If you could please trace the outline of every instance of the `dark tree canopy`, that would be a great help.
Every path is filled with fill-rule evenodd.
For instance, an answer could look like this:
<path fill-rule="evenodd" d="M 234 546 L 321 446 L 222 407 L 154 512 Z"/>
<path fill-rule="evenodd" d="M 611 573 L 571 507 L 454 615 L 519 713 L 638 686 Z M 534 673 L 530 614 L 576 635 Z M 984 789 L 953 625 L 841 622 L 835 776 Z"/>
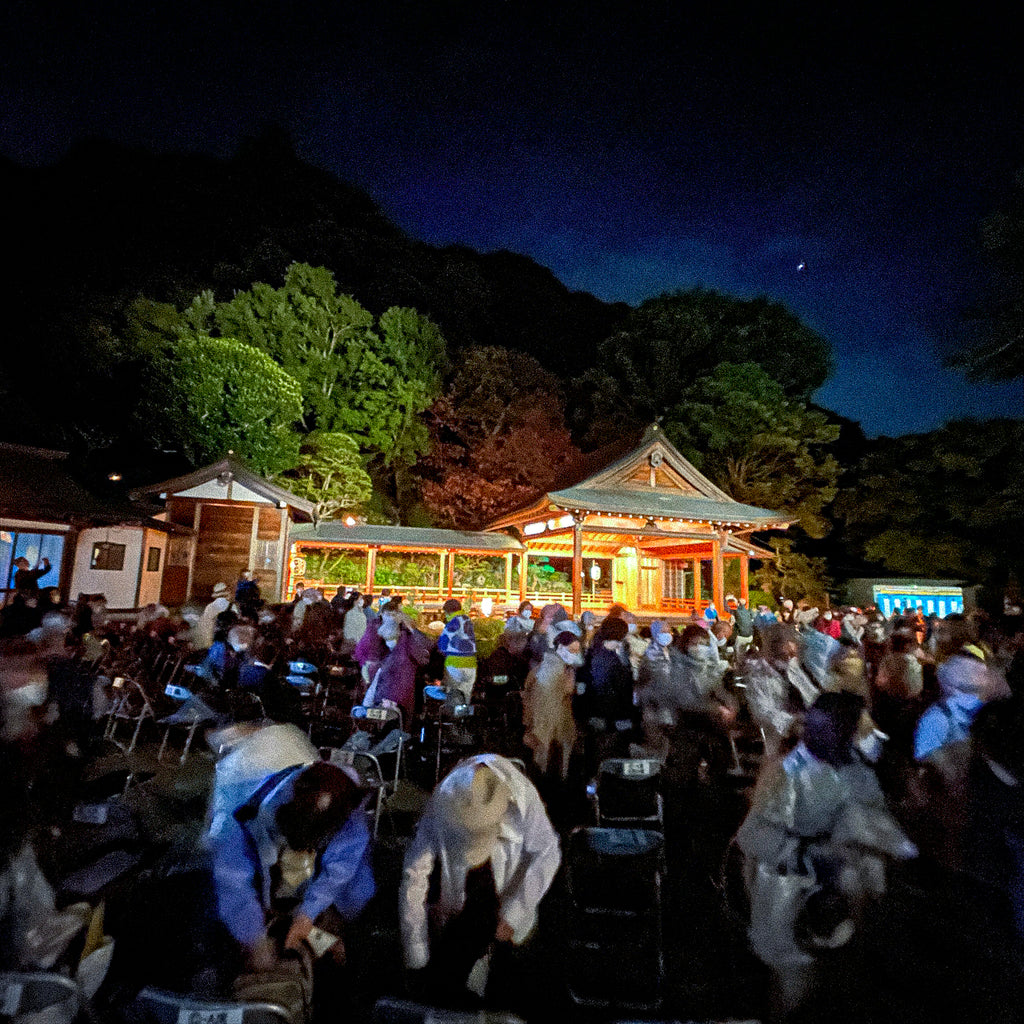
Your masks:
<path fill-rule="evenodd" d="M 981 234 L 982 250 L 990 265 L 993 276 L 991 292 L 987 304 L 980 309 L 974 319 L 974 342 L 952 356 L 950 363 L 965 370 L 969 378 L 976 381 L 1006 381 L 1024 377 L 1024 169 L 1018 173 L 1013 191 L 1006 204 L 983 222 Z"/>
<path fill-rule="evenodd" d="M 864 557 L 890 573 L 955 578 L 973 583 L 1005 579 L 1012 573 L 1024 579 L 1024 545 L 1021 541 L 1021 525 L 1024 521 L 1024 421 L 1008 420 L 982 422 L 962 419 L 925 434 L 879 439 L 853 472 L 855 484 L 842 492 L 835 506 L 844 523 L 847 543 L 862 552 Z"/>

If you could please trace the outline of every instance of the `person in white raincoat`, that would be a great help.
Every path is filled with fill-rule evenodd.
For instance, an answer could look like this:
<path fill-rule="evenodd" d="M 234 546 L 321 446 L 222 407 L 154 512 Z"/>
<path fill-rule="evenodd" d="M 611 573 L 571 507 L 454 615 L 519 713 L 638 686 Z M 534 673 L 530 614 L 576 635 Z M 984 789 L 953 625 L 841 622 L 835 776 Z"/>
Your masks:
<path fill-rule="evenodd" d="M 495 754 L 478 754 L 462 762 L 435 788 L 405 858 L 399 908 L 405 967 L 413 972 L 427 968 L 432 992 L 457 996 L 468 991 L 482 997 L 486 986 L 491 946 L 496 943 L 524 944 L 535 926 L 538 905 L 550 886 L 561 860 L 559 840 L 535 787 L 512 761 Z M 431 903 L 432 889 L 436 889 L 436 902 Z"/>

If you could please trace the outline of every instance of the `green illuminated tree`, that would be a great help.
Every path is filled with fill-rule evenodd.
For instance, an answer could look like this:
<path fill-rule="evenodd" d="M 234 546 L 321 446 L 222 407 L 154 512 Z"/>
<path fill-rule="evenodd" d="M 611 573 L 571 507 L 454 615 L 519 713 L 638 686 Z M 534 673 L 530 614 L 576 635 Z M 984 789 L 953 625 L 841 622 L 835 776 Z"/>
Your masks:
<path fill-rule="evenodd" d="M 272 473 L 291 467 L 298 461 L 300 437 L 293 428 L 301 413 L 301 393 L 298 383 L 263 352 L 233 339 L 199 337 L 179 339 L 172 350 L 154 356 L 145 375 L 145 398 L 138 413 L 142 424 L 155 444 L 179 448 L 195 465 L 213 461 L 232 450 L 259 472 Z"/>
<path fill-rule="evenodd" d="M 840 429 L 818 411 L 810 408 L 803 401 L 786 396 L 782 386 L 755 363 L 723 363 L 691 385 L 665 419 L 664 428 L 671 441 L 706 475 L 738 501 L 778 511 L 799 520 L 801 529 L 811 537 L 824 537 L 830 525 L 823 512 L 836 496 L 840 466 L 828 449 L 838 438 Z"/>
<path fill-rule="evenodd" d="M 362 463 L 358 446 L 353 439 L 343 432 L 314 433 L 304 437 L 300 446 L 298 464 L 278 478 L 278 482 L 293 493 L 315 503 L 314 516 L 316 520 L 328 520 L 339 517 L 341 513 L 359 506 L 371 497 L 372 483 Z"/>

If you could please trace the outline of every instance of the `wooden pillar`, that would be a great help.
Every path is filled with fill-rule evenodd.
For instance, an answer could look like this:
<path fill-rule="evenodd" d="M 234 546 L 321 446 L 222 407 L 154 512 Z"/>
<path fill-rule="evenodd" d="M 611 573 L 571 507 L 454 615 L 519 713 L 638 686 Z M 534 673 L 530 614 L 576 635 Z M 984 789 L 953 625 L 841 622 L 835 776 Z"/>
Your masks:
<path fill-rule="evenodd" d="M 505 601 L 506 605 L 510 605 L 512 601 L 512 557 L 511 553 L 507 553 L 504 557 L 505 567 Z"/>
<path fill-rule="evenodd" d="M 283 602 L 286 598 L 288 586 L 290 579 L 291 555 L 289 541 L 289 527 L 290 519 L 288 507 L 283 507 L 278 509 L 280 514 L 278 546 L 277 588 L 279 596 L 278 600 Z"/>
<path fill-rule="evenodd" d="M 575 621 L 580 617 L 582 609 L 582 527 L 583 519 L 574 517 L 573 524 L 572 588 L 572 616 Z"/>
<path fill-rule="evenodd" d="M 454 573 L 455 557 L 454 552 L 448 550 L 448 568 L 447 591 L 447 597 L 452 599 L 454 587 Z"/>
<path fill-rule="evenodd" d="M 701 591 L 702 587 L 701 572 L 701 559 L 695 558 L 693 564 L 694 577 L 693 590 L 693 596 L 695 612 L 699 612 L 702 598 Z"/>
<path fill-rule="evenodd" d="M 439 555 L 439 569 L 437 593 L 438 600 L 443 602 L 446 577 L 446 565 L 447 551 L 441 551 Z"/>
<path fill-rule="evenodd" d="M 365 593 L 370 594 L 374 593 L 374 583 L 376 567 L 376 549 L 371 547 L 367 551 L 367 560 L 365 586 Z"/>
<path fill-rule="evenodd" d="M 749 555 L 745 554 L 740 554 L 740 597 L 749 605 Z"/>
<path fill-rule="evenodd" d="M 528 567 L 528 550 L 524 548 L 519 557 L 519 604 L 526 600 Z"/>
<path fill-rule="evenodd" d="M 258 540 L 260 509 L 259 505 L 254 505 L 253 510 L 247 567 L 247 571 L 252 572 L 255 567 L 255 562 Z"/>
<path fill-rule="evenodd" d="M 723 535 L 720 533 L 712 539 L 713 565 L 713 576 L 712 599 L 716 608 L 721 615 L 724 609 L 724 578 Z"/>
<path fill-rule="evenodd" d="M 194 509 L 194 521 L 193 525 L 194 535 L 192 539 L 189 561 L 185 601 L 189 601 L 192 597 L 195 564 L 197 555 L 198 543 L 202 509 L 202 502 L 197 500 Z"/>

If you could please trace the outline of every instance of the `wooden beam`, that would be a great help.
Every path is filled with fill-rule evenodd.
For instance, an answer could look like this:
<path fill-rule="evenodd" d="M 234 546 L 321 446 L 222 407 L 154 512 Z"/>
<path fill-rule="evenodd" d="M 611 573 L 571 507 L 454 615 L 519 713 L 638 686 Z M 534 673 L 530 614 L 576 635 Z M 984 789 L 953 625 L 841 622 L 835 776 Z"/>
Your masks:
<path fill-rule="evenodd" d="M 455 559 L 454 552 L 450 551 L 447 552 L 448 562 L 447 598 L 453 597 L 454 585 L 454 573 Z"/>
<path fill-rule="evenodd" d="M 693 560 L 694 572 L 693 595 L 695 606 L 695 610 L 700 611 L 699 606 L 702 599 L 701 591 L 702 587 L 701 572 L 701 559 L 698 558 Z"/>
<path fill-rule="evenodd" d="M 441 551 L 439 555 L 438 597 L 439 601 L 443 599 L 446 576 L 446 564 L 447 552 Z"/>
<path fill-rule="evenodd" d="M 288 525 L 290 521 L 288 507 L 278 509 L 280 515 L 279 534 L 279 560 L 277 571 L 278 600 L 284 602 L 286 595 L 291 562 Z"/>
<path fill-rule="evenodd" d="M 749 555 L 740 555 L 740 597 L 749 605 Z"/>
<path fill-rule="evenodd" d="M 511 553 L 507 553 L 504 557 L 505 569 L 505 577 L 506 605 L 511 604 L 512 600 L 512 557 Z"/>
<path fill-rule="evenodd" d="M 526 600 L 528 567 L 528 559 L 529 551 L 524 549 L 519 556 L 519 604 Z"/>

